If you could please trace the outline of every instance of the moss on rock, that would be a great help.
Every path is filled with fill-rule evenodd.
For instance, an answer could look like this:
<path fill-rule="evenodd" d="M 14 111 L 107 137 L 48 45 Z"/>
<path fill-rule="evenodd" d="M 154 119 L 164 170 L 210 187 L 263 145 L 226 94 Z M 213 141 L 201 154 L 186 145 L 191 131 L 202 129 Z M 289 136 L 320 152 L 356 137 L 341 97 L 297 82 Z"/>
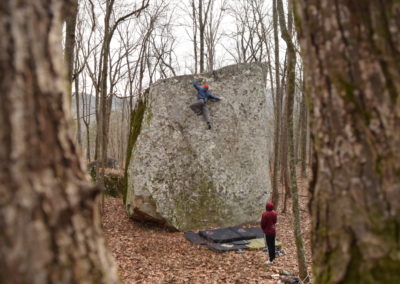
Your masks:
<path fill-rule="evenodd" d="M 230 215 L 230 210 L 226 205 L 223 199 L 218 195 L 213 182 L 209 180 L 205 174 L 200 174 L 198 181 L 193 183 L 191 187 L 187 189 L 189 191 L 183 192 L 179 192 L 175 197 L 173 201 L 174 202 L 175 212 L 177 222 L 176 227 L 180 230 L 186 230 L 208 226 L 208 224 L 221 225 L 223 224 L 219 220 L 229 220 Z"/>
<path fill-rule="evenodd" d="M 123 184 L 124 176 L 123 171 L 109 168 L 107 168 L 106 170 L 105 168 L 104 178 L 105 194 L 109 196 L 116 197 L 121 197 L 123 192 Z M 96 181 L 96 172 L 95 168 L 90 170 L 90 174 L 92 178 L 93 181 Z"/>
<path fill-rule="evenodd" d="M 130 162 L 131 161 L 135 145 L 141 130 L 143 120 L 147 105 L 145 100 L 147 99 L 143 98 L 139 99 L 133 112 L 131 118 L 130 129 L 130 133 L 128 141 L 127 150 L 127 155 L 125 169 L 123 184 L 123 201 L 126 205 L 126 200 L 128 188 L 128 170 Z M 148 90 L 144 93 L 147 94 Z"/>

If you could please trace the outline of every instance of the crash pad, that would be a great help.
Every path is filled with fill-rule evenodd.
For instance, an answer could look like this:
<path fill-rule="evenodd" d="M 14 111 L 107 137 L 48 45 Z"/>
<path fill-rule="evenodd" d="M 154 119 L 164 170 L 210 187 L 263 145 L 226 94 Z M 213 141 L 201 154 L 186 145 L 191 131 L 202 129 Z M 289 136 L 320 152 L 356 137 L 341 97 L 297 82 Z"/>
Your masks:
<path fill-rule="evenodd" d="M 189 241 L 194 244 L 201 245 L 206 245 L 208 242 L 205 238 L 201 237 L 198 233 L 190 231 L 186 232 L 184 232 L 184 237 Z"/>
<path fill-rule="evenodd" d="M 207 247 L 214 251 L 222 253 L 223 252 L 233 251 L 246 250 L 248 249 L 246 245 L 236 245 L 232 243 L 209 243 L 208 242 Z"/>
<path fill-rule="evenodd" d="M 246 240 L 258 238 L 263 238 L 264 236 L 264 234 L 261 228 L 257 227 L 244 228 L 238 227 L 231 227 L 230 226 L 231 230 L 240 235 L 242 240 Z"/>
<path fill-rule="evenodd" d="M 263 249 L 266 247 L 265 240 L 264 238 L 259 238 L 255 239 L 249 240 L 249 244 L 247 245 L 248 249 L 253 250 L 258 250 Z M 282 246 L 282 243 L 278 241 L 275 241 L 275 244 L 276 250 L 280 250 Z"/>
<path fill-rule="evenodd" d="M 262 231 L 259 227 L 255 227 L 245 228 L 238 226 L 234 226 L 232 227 L 228 227 L 215 229 L 205 230 L 198 232 L 194 232 L 190 231 L 183 233 L 186 239 L 194 244 L 201 245 L 205 245 L 214 251 L 220 252 L 233 251 L 242 251 L 248 249 L 263 249 L 265 246 L 264 239 L 264 235 Z M 278 242 L 276 242 L 277 247 L 282 245 Z"/>
<path fill-rule="evenodd" d="M 206 230 L 198 232 L 200 236 L 212 242 L 217 243 L 226 243 L 244 239 L 243 238 L 242 234 L 241 236 L 237 231 L 241 228 L 237 226 L 233 227 L 229 227 L 211 230 Z"/>
<path fill-rule="evenodd" d="M 265 246 L 265 242 L 264 238 L 256 238 L 258 239 L 253 239 L 249 240 L 249 244 L 245 246 L 247 246 L 249 250 L 259 250 L 264 248 Z"/>
<path fill-rule="evenodd" d="M 247 240 L 240 240 L 238 241 L 233 241 L 232 244 L 237 245 L 246 245 L 250 242 Z"/>

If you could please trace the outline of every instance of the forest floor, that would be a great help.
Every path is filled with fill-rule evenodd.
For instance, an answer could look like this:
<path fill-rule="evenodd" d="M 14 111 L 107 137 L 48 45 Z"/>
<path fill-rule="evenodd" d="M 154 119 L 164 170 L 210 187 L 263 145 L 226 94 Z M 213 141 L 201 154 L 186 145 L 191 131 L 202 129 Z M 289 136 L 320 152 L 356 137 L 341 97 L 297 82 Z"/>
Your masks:
<path fill-rule="evenodd" d="M 293 233 L 293 221 L 290 202 L 288 202 L 287 213 L 282 213 L 278 211 L 277 240 L 281 241 L 284 256 L 278 256 L 274 264 L 267 266 L 263 265 L 268 253 L 261 251 L 247 251 L 243 253 L 231 252 L 219 253 L 212 251 L 205 246 L 194 245 L 185 239 L 183 232 L 170 232 L 158 227 L 133 221 L 127 217 L 121 199 L 106 198 L 102 223 L 108 245 L 111 249 L 118 265 L 121 279 L 126 283 L 233 283 L 277 283 L 279 275 L 284 271 L 288 272 L 292 275 L 297 275 L 297 260 L 295 243 Z M 302 230 L 309 273 L 311 272 L 310 232 L 310 218 L 307 206 L 308 201 L 305 181 L 299 180 L 299 198 L 301 205 Z M 283 201 L 281 197 L 281 205 Z"/>

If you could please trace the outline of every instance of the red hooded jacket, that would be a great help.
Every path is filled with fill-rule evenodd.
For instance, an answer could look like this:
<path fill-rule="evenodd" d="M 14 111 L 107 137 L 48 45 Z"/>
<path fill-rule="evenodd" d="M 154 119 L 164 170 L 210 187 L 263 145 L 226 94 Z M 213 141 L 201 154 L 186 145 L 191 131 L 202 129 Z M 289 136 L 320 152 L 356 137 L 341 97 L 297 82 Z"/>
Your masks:
<path fill-rule="evenodd" d="M 274 210 L 274 204 L 271 202 L 267 202 L 266 206 L 266 210 L 267 211 L 263 212 L 260 225 L 264 233 L 269 235 L 274 234 L 276 234 L 276 230 L 275 225 L 277 222 L 277 215 L 275 211 Z"/>

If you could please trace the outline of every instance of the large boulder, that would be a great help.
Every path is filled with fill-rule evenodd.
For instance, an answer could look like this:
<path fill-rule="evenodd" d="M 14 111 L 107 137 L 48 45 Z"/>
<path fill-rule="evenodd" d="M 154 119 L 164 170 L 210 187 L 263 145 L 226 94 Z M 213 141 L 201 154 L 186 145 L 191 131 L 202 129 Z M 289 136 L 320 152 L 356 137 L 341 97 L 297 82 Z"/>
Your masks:
<path fill-rule="evenodd" d="M 254 222 L 258 220 L 271 190 L 268 163 L 268 126 L 270 120 L 262 66 L 257 64 L 241 64 L 226 67 L 216 71 L 198 76 L 206 83 L 210 85 L 210 91 L 215 95 L 225 97 L 222 101 L 208 103 L 214 128 L 209 131 L 201 116 L 196 115 L 188 106 L 196 99 L 196 91 L 191 84 L 193 76 L 181 76 L 158 81 L 150 87 L 144 99 L 138 102 L 131 124 L 132 132 L 129 143 L 125 203 L 129 214 L 134 218 L 155 221 L 180 230 L 184 230 L 216 226 L 226 226 Z"/>

